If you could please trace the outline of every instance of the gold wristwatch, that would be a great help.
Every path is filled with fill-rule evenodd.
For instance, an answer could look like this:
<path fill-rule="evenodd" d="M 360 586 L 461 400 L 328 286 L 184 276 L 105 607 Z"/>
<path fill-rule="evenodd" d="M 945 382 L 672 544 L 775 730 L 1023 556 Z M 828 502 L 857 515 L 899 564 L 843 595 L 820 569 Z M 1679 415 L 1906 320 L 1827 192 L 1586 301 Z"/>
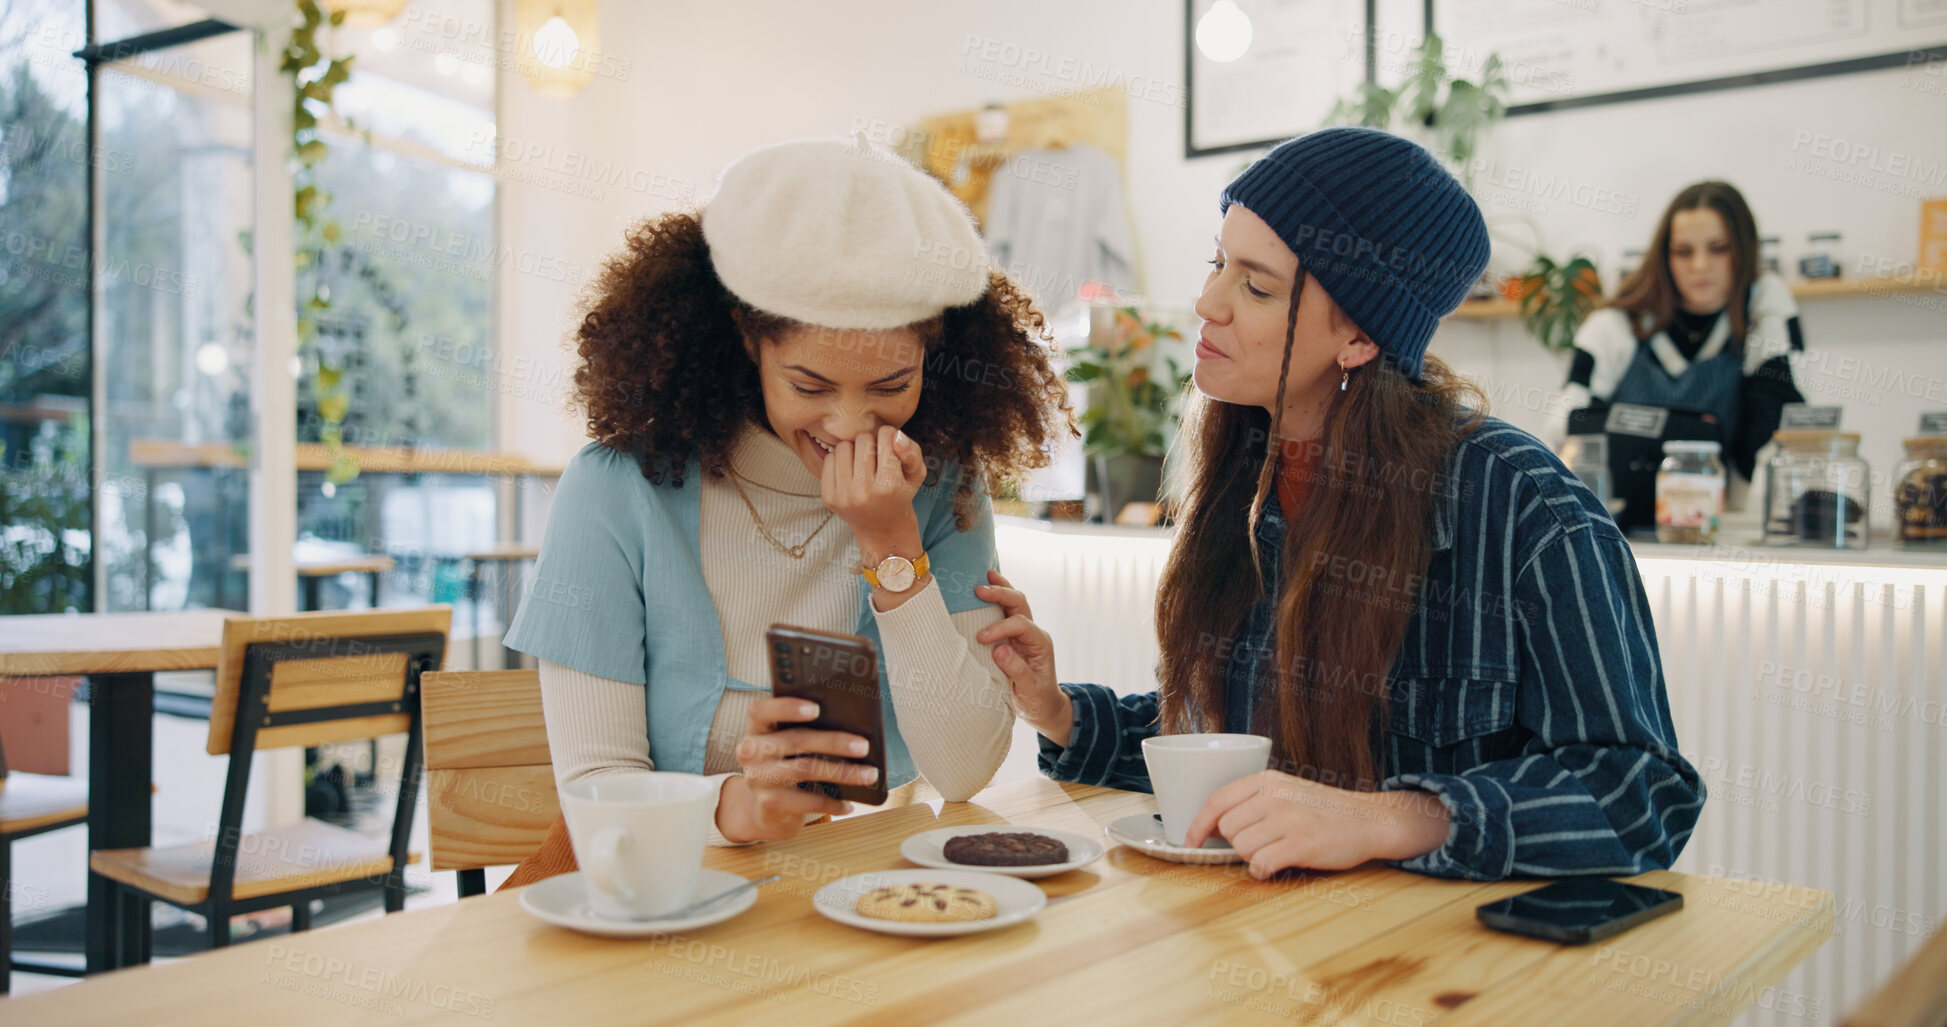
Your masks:
<path fill-rule="evenodd" d="M 923 551 L 916 561 L 910 561 L 903 557 L 895 555 L 886 557 L 876 567 L 864 567 L 861 572 L 870 586 L 892 593 L 903 593 L 913 587 L 914 583 L 927 574 L 929 569 L 929 557 Z"/>

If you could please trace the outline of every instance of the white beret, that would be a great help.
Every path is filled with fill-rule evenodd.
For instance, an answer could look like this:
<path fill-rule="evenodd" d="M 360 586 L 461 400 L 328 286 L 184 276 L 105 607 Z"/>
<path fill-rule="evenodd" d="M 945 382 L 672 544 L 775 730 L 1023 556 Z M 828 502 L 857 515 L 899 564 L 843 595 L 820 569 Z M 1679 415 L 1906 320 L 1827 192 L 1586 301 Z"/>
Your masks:
<path fill-rule="evenodd" d="M 823 327 L 871 330 L 898 328 L 939 315 L 944 309 L 976 302 L 988 287 L 989 258 L 968 210 L 939 182 L 857 134 L 850 138 L 794 140 L 743 154 L 720 174 L 716 192 L 703 209 L 702 228 L 717 275 L 733 295 L 758 310 Z"/>

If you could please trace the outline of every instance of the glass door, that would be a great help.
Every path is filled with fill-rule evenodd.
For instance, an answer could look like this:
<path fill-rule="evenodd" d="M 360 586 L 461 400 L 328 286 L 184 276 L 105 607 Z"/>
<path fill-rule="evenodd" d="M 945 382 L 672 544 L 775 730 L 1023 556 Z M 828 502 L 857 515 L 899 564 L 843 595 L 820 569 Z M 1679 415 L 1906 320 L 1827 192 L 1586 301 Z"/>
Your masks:
<path fill-rule="evenodd" d="M 107 611 L 212 607 L 247 609 L 248 468 L 252 435 L 250 377 L 253 344 L 251 228 L 253 221 L 252 136 L 253 38 L 247 31 L 231 32 L 159 47 L 154 36 L 135 36 L 125 48 L 107 46 L 94 83 L 97 249 L 95 265 L 99 479 L 98 555 Z M 97 4 L 98 27 L 124 23 L 134 31 L 152 30 L 153 4 Z M 180 18 L 188 11 L 171 3 L 167 15 Z"/>

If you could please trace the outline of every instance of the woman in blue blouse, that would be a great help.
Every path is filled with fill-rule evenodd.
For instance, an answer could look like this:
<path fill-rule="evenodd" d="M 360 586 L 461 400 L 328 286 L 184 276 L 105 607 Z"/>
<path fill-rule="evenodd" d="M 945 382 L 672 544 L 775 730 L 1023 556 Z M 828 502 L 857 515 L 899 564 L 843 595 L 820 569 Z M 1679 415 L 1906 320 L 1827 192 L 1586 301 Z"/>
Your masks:
<path fill-rule="evenodd" d="M 1689 836 L 1705 797 L 1701 780 L 1677 749 L 1650 615 L 1630 549 L 1605 509 L 1537 438 L 1481 413 L 1486 397 L 1425 351 L 1439 319 L 1456 307 L 1487 262 L 1488 240 L 1477 204 L 1420 146 L 1372 129 L 1332 128 L 1291 140 L 1251 166 L 1225 189 L 1213 268 L 1197 304 L 1196 392 L 1184 430 L 1179 528 L 1158 592 L 1159 691 L 1123 697 L 1098 684 L 1056 684 L 1050 645 L 1021 595 L 996 573 L 981 593 L 1009 615 L 977 637 L 992 642 L 1022 717 L 1042 733 L 1041 769 L 1057 779 L 1148 790 L 1140 740 L 1158 733 L 1232 730 L 1271 736 L 1274 767 L 1215 793 L 1188 830 L 1190 846 L 1221 834 L 1262 878 L 1287 867 L 1338 869 L 1379 858 L 1430 875 L 1492 879 L 1525 875 L 1628 874 L 1671 865 Z"/>
<path fill-rule="evenodd" d="M 937 182 L 860 137 L 790 141 L 747 153 L 727 168 L 702 212 L 676 211 L 637 224 L 605 266 L 575 333 L 580 361 L 572 381 L 592 438 L 562 475 L 533 579 L 506 643 L 537 658 L 556 783 L 650 768 L 708 775 L 720 787 L 711 840 L 727 844 L 792 838 L 810 817 L 844 812 L 848 805 L 799 783 L 875 784 L 878 769 L 825 758 L 868 755 L 868 738 L 800 726 L 818 715 L 814 703 L 772 696 L 764 631 L 772 622 L 862 635 L 879 644 L 886 784 L 897 788 L 924 776 L 945 799 L 964 800 L 984 786 L 1004 756 L 1013 730 L 1003 677 L 971 634 L 1000 615 L 972 592 L 996 564 L 988 487 L 1040 464 L 1055 433 L 1069 429 L 1065 387 L 1049 361 L 1041 316 L 1006 276 L 991 271 L 969 213 Z M 561 869 L 566 836 L 558 829 L 533 866 Z"/>

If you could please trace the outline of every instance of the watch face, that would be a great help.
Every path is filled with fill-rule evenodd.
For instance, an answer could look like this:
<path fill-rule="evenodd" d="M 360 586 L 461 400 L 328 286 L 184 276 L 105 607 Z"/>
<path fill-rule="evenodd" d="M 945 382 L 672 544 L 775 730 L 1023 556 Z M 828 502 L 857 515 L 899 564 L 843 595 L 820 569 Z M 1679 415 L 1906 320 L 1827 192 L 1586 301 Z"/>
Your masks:
<path fill-rule="evenodd" d="M 910 560 L 897 556 L 889 556 L 875 568 L 880 587 L 891 592 L 904 592 L 912 586 L 916 577 L 913 565 Z"/>

